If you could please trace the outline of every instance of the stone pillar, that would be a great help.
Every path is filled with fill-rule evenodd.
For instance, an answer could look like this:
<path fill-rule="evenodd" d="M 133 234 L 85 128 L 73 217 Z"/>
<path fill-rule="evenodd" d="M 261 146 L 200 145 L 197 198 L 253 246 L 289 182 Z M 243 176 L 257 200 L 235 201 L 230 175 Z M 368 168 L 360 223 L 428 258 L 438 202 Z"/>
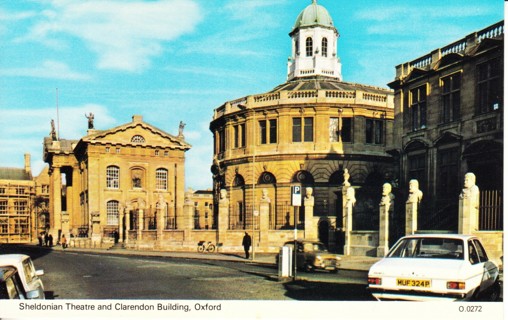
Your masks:
<path fill-rule="evenodd" d="M 166 202 L 161 192 L 158 196 L 158 200 L 155 205 L 156 211 L 156 235 L 157 243 L 160 247 L 161 245 L 164 227 L 164 216 L 167 207 Z"/>
<path fill-rule="evenodd" d="M 420 201 L 422 200 L 423 194 L 421 190 L 419 190 L 419 184 L 416 179 L 412 179 L 409 183 L 409 194 L 408 199 L 406 202 L 406 209 L 405 230 L 405 234 L 408 235 L 414 234 L 417 230 L 418 213 L 418 209 Z"/>
<path fill-rule="evenodd" d="M 394 196 L 391 192 L 392 188 L 390 183 L 385 183 L 383 186 L 383 194 L 379 208 L 380 213 L 379 224 L 379 242 L 377 250 L 377 256 L 381 257 L 385 256 L 388 252 L 389 248 L 389 222 L 390 212 L 393 211 L 394 203 Z"/>
<path fill-rule="evenodd" d="M 269 245 L 269 239 L 268 235 L 270 214 L 270 205 L 271 201 L 269 197 L 268 198 L 268 193 L 267 189 L 262 189 L 262 197 L 260 201 L 259 224 L 260 239 L 257 245 L 259 247 L 265 247 L 265 251 Z"/>
<path fill-rule="evenodd" d="M 307 186 L 306 190 L 306 194 L 304 199 L 305 221 L 305 228 L 304 239 L 315 240 L 317 239 L 317 226 L 314 222 L 314 198 L 312 194 L 313 193 L 313 189 Z"/>
<path fill-rule="evenodd" d="M 344 255 L 351 255 L 351 234 L 353 227 L 352 228 L 353 222 L 353 208 L 356 202 L 355 193 L 355 189 L 350 186 L 344 185 L 342 190 L 343 202 L 343 226 L 345 242 L 344 249 Z"/>
<path fill-rule="evenodd" d="M 125 239 L 124 243 L 127 244 L 128 244 L 129 240 L 129 235 L 131 227 L 130 224 L 130 213 L 132 209 L 132 207 L 128 206 L 125 209 L 125 230 L 126 234 L 125 235 Z"/>
<path fill-rule="evenodd" d="M 219 206 L 217 233 L 218 231 L 217 243 L 224 243 L 226 239 L 228 227 L 229 219 L 229 200 L 227 197 L 227 192 L 225 189 L 221 189 L 220 192 Z"/>
<path fill-rule="evenodd" d="M 470 172 L 465 174 L 464 187 L 459 197 L 459 210 L 458 233 L 461 234 L 472 234 L 478 230 L 479 208 L 479 188 L 475 185 L 476 176 Z"/>
<path fill-rule="evenodd" d="M 138 246 L 141 242 L 142 238 L 142 232 L 144 228 L 144 209 L 139 208 L 138 211 L 138 223 L 137 234 L 137 238 Z"/>
<path fill-rule="evenodd" d="M 49 233 L 54 236 L 58 237 L 58 231 L 61 230 L 61 216 L 62 212 L 61 210 L 62 206 L 61 205 L 62 201 L 61 197 L 62 189 L 61 175 L 61 171 L 59 167 L 53 167 L 52 170 L 50 180 L 51 178 L 50 186 L 51 184 L 50 197 L 50 228 Z"/>
<path fill-rule="evenodd" d="M 189 227 L 192 231 L 194 228 L 194 224 L 192 223 L 194 218 L 194 204 L 191 197 L 191 193 L 190 192 L 186 192 L 183 207 L 183 213 L 186 218 L 192 222 L 189 223 Z"/>
<path fill-rule="evenodd" d="M 119 213 L 119 221 L 118 232 L 119 242 L 123 243 L 124 241 L 124 235 L 125 219 L 124 221 L 125 214 L 125 210 L 122 204 L 119 204 L 119 209 L 118 207 Z M 127 234 L 127 229 L 125 228 L 126 231 L 125 231 Z"/>

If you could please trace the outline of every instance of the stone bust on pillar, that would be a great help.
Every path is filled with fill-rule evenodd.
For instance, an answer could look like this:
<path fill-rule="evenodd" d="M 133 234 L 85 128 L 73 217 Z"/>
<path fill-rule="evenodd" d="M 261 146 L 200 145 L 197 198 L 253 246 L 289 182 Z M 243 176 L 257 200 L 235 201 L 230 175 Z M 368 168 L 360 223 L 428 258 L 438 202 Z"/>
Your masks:
<path fill-rule="evenodd" d="M 409 183 L 409 194 L 408 199 L 406 203 L 415 203 L 417 204 L 421 202 L 423 196 L 423 192 L 419 189 L 419 184 L 418 180 L 415 179 L 411 179 Z"/>
<path fill-rule="evenodd" d="M 355 191 L 356 190 L 352 187 L 348 187 L 346 193 L 346 202 L 345 206 L 348 206 L 350 203 L 352 207 L 354 207 L 356 202 Z"/>
<path fill-rule="evenodd" d="M 380 204 L 385 206 L 387 210 L 393 209 L 394 198 L 395 198 L 393 194 L 391 193 L 392 189 L 392 187 L 390 183 L 386 183 L 384 184 L 383 185 L 382 192 L 382 196 Z"/>
<path fill-rule="evenodd" d="M 222 189 L 221 188 L 220 193 L 219 205 L 223 206 L 227 206 L 229 203 L 229 201 L 227 197 L 227 191 L 226 189 Z"/>
<path fill-rule="evenodd" d="M 314 205 L 314 201 L 313 190 L 311 187 L 308 187 L 305 189 L 306 191 L 304 202 L 305 205 L 309 205 L 313 206 Z"/>
<path fill-rule="evenodd" d="M 271 201 L 268 194 L 268 191 L 265 187 L 264 189 L 263 187 L 262 192 L 261 202 L 270 203 Z"/>
<path fill-rule="evenodd" d="M 156 208 L 159 210 L 164 210 L 166 207 L 166 203 L 162 194 L 161 192 L 158 196 L 158 200 L 156 204 Z"/>
<path fill-rule="evenodd" d="M 464 185 L 464 187 L 460 195 L 460 199 L 469 199 L 474 208 L 478 208 L 479 204 L 479 189 L 476 184 L 476 177 L 473 173 L 469 172 L 465 174 Z"/>

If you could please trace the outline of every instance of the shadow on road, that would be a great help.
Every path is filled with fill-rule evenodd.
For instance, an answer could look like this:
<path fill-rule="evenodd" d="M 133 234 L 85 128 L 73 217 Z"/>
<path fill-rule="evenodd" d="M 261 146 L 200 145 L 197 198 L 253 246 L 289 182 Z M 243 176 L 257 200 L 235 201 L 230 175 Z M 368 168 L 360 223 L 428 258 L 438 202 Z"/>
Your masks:
<path fill-rule="evenodd" d="M 366 289 L 366 285 L 352 284 L 345 284 L 321 282 L 317 282 L 297 280 L 298 281 L 288 282 L 284 286 L 287 291 L 286 296 L 290 298 L 298 300 L 317 301 L 375 301 L 375 300 Z"/>
<path fill-rule="evenodd" d="M 14 244 L 0 244 L 0 254 L 25 254 L 30 256 L 32 260 L 36 261 L 35 260 L 48 254 L 52 251 L 52 248 L 43 246 L 44 247 L 30 245 Z"/>

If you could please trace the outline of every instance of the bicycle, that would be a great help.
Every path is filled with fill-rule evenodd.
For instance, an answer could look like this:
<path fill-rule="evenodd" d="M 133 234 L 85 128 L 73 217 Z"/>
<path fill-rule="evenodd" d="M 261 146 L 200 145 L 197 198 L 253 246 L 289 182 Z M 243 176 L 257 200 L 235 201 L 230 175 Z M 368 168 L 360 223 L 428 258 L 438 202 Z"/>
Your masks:
<path fill-rule="evenodd" d="M 197 251 L 200 253 L 207 252 L 211 253 L 215 252 L 216 246 L 210 241 L 199 241 L 198 244 Z"/>

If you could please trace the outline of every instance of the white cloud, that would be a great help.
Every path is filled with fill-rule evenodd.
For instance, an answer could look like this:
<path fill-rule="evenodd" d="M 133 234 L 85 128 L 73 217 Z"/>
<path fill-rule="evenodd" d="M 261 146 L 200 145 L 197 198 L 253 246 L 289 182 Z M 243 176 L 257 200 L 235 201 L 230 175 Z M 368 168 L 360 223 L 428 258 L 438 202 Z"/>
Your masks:
<path fill-rule="evenodd" d="M 64 63 L 59 62 L 55 61 L 48 60 L 43 62 L 41 66 L 30 68 L 16 68 L 6 69 L 0 70 L 0 76 L 23 77 L 45 78 L 52 79 L 75 80 L 88 80 L 92 78 L 89 75 L 73 71 Z"/>
<path fill-rule="evenodd" d="M 100 1 L 96 0 L 86 1 L 54 0 L 51 9 L 44 11 L 44 20 L 36 24 L 31 31 L 29 38 L 33 40 L 42 39 L 50 44 L 54 42 L 53 37 L 70 35 L 82 40 L 92 51 L 98 55 L 98 68 L 132 71 L 140 71 L 150 65 L 150 59 L 162 52 L 162 43 L 176 39 L 182 35 L 193 31 L 195 27 L 202 19 L 200 9 L 194 1 L 186 0 L 165 0 L 148 2 L 132 1 Z"/>

